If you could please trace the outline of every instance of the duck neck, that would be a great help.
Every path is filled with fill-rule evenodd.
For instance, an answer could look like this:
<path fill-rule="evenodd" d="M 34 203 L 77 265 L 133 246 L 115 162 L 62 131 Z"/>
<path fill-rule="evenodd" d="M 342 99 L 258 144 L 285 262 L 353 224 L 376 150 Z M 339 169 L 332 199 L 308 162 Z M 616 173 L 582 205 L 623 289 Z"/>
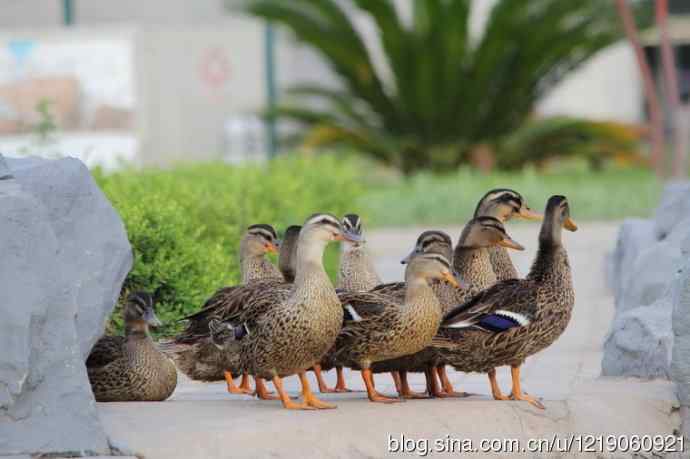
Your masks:
<path fill-rule="evenodd" d="M 403 313 L 408 315 L 429 314 L 441 314 L 441 306 L 437 297 L 433 290 L 425 279 L 417 276 L 406 276 L 406 288 Z"/>
<path fill-rule="evenodd" d="M 245 284 L 257 280 L 263 279 L 267 277 L 273 277 L 277 272 L 275 266 L 263 255 L 253 255 L 245 257 L 240 256 L 240 264 L 242 283 Z"/>
<path fill-rule="evenodd" d="M 349 289 L 354 285 L 356 291 L 367 291 L 382 283 L 373 264 L 364 245 L 354 245 L 346 244 L 341 257 L 338 275 L 338 286 Z"/>
<path fill-rule="evenodd" d="M 477 292 L 485 289 L 496 283 L 496 277 L 491 264 L 490 254 L 487 248 L 466 246 L 459 244 L 454 250 L 453 262 L 454 268 L 461 278 L 469 284 L 468 290 L 472 292 Z"/>
<path fill-rule="evenodd" d="M 125 335 L 128 341 L 152 341 L 148 332 L 148 327 L 144 323 L 136 322 L 125 322 Z"/>
<path fill-rule="evenodd" d="M 335 294 L 335 290 L 323 266 L 323 253 L 328 242 L 320 239 L 313 239 L 311 240 L 307 237 L 300 236 L 296 257 L 296 275 L 293 290 L 295 294 L 300 295 L 306 298 L 310 298 L 316 295 L 331 295 L 337 298 Z"/>
<path fill-rule="evenodd" d="M 551 238 L 544 238 L 540 237 L 540 241 L 538 251 L 527 278 L 535 280 L 543 284 L 552 284 L 557 287 L 568 287 L 572 285 L 569 262 L 566 250 L 560 242 L 560 237 L 557 241 Z"/>

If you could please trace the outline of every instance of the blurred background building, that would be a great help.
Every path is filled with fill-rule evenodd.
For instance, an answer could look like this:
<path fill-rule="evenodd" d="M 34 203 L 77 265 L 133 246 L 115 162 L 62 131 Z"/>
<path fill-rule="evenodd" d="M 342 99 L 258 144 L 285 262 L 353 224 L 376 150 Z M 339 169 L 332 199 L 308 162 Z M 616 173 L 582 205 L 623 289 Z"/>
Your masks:
<path fill-rule="evenodd" d="M 3 0 L 0 18 L 0 151 L 13 152 L 51 149 L 66 151 L 91 163 L 113 165 L 116 157 L 148 164 L 166 164 L 179 159 L 190 160 L 224 157 L 233 161 L 262 156 L 271 148 L 270 132 L 256 114 L 272 96 L 280 97 L 281 89 L 300 81 L 333 79 L 328 69 L 314 53 L 296 43 L 285 33 L 272 31 L 264 23 L 229 10 L 223 0 L 149 0 L 145 2 L 129 0 Z M 645 119 L 645 108 L 634 55 L 626 41 L 608 48 L 570 76 L 537 105 L 538 113 L 547 115 L 562 114 L 637 124 Z M 690 17 L 675 16 L 671 33 L 676 48 L 681 90 L 686 101 L 690 92 Z M 493 1 L 474 0 L 470 29 L 479 34 Z M 660 77 L 656 48 L 658 40 L 652 31 L 644 37 L 656 74 Z M 690 14 L 690 1 L 671 1 L 671 14 Z M 374 32 L 364 16 L 357 24 L 366 34 Z M 384 59 L 381 50 L 371 49 L 376 59 Z M 410 3 L 400 0 L 402 11 Z"/>

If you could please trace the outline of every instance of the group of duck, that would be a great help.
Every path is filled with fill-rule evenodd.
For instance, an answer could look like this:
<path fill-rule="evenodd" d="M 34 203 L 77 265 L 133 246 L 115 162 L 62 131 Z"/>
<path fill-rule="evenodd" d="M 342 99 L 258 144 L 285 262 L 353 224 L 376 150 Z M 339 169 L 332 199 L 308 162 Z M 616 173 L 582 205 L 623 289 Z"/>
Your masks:
<path fill-rule="evenodd" d="M 148 335 L 148 325 L 157 325 L 151 295 L 141 292 L 131 294 L 124 308 L 125 337 L 107 336 L 100 339 L 87 360 L 88 373 L 97 401 L 164 400 L 171 395 L 177 383 L 176 368 L 194 380 L 209 381 L 225 380 L 230 393 L 255 395 L 264 400 L 279 399 L 287 409 L 328 409 L 336 406 L 322 401 L 312 392 L 306 373 L 313 370 L 320 392 L 347 392 L 343 367 L 360 371 L 370 401 L 392 403 L 408 398 L 467 396 L 455 390 L 445 370 L 448 365 L 461 372 L 487 373 L 492 396 L 498 400 L 523 400 L 543 409 L 541 401 L 521 390 L 520 369 L 526 358 L 548 347 L 562 334 L 570 320 L 574 299 L 572 277 L 561 229 L 576 231 L 565 196 L 551 196 L 542 215 L 530 209 L 521 194 L 509 189 L 494 189 L 481 198 L 472 219 L 466 224 L 455 247 L 447 233 L 427 230 L 420 235 L 411 253 L 402 261 L 406 266 L 404 282 L 382 283 L 366 248 L 359 216 L 350 214 L 340 220 L 325 212 L 310 216 L 302 226 L 287 227 L 282 243 L 271 225 L 261 224 L 250 226 L 240 243 L 241 284 L 220 289 L 194 314 L 186 317 L 186 329 L 173 339 L 156 345 Z M 514 218 L 542 220 L 538 251 L 528 275 L 521 279 L 506 249 L 525 250 L 507 234 L 504 224 Z M 335 288 L 325 270 L 322 260 L 325 247 L 334 240 L 344 244 Z M 373 373 L 391 373 L 399 397 L 384 396 L 376 390 Z M 496 381 L 496 367 L 511 366 L 512 394 L 504 395 Z M 297 374 L 301 384 L 302 401 L 291 399 L 283 387 L 283 378 Z M 409 388 L 408 372 L 425 373 L 427 391 L 418 394 Z M 329 389 L 321 373 L 336 368 L 337 384 Z M 278 253 L 278 267 L 265 256 L 269 253 Z M 273 382 L 277 396 L 267 389 L 265 380 Z M 255 390 L 250 389 L 250 375 L 255 380 Z M 241 375 L 239 386 L 233 379 Z"/>

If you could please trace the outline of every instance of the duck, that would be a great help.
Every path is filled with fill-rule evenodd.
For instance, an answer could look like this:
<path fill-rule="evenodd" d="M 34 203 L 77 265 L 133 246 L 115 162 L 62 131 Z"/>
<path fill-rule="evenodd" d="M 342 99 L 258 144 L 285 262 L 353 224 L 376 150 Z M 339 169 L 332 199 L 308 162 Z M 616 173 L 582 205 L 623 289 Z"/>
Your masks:
<path fill-rule="evenodd" d="M 372 292 L 340 292 L 338 295 L 346 312 L 344 325 L 335 344 L 334 361 L 338 364 L 360 370 L 366 387 L 369 400 L 373 402 L 391 403 L 401 400 L 382 395 L 376 391 L 373 381 L 371 365 L 376 362 L 392 359 L 420 351 L 429 344 L 437 331 L 442 319 L 442 308 L 430 284 L 431 280 L 439 279 L 457 287 L 458 284 L 449 261 L 440 254 L 422 254 L 413 258 L 407 266 L 405 277 L 406 287 L 404 300 L 400 301 L 391 296 Z"/>
<path fill-rule="evenodd" d="M 368 291 L 381 284 L 381 280 L 377 272 L 372 259 L 366 249 L 362 229 L 362 224 L 360 216 L 356 214 L 346 214 L 341 222 L 345 230 L 362 238 L 360 242 L 343 243 L 338 272 L 336 279 L 336 290 L 353 292 Z M 346 386 L 343 368 L 342 366 L 335 366 L 337 378 L 334 388 L 329 388 L 321 373 L 330 370 L 334 367 L 330 351 L 320 363 L 314 366 L 313 370 L 320 392 L 324 393 L 351 392 Z"/>
<path fill-rule="evenodd" d="M 270 279 L 282 281 L 284 278 L 280 270 L 272 262 L 265 257 L 267 253 L 278 254 L 280 243 L 275 229 L 270 224 L 254 224 L 248 227 L 240 242 L 240 249 L 239 253 L 240 261 L 241 284 L 247 284 L 259 280 L 266 280 Z"/>
<path fill-rule="evenodd" d="M 289 289 L 269 287 L 254 289 L 251 295 L 246 295 L 234 309 L 234 314 L 224 319 L 236 328 L 241 327 L 248 331 L 239 340 L 239 367 L 256 378 L 271 380 L 285 409 L 330 409 L 336 406 L 319 400 L 311 390 L 305 372 L 319 361 L 334 344 L 343 324 L 343 308 L 333 285 L 324 268 L 322 259 L 326 245 L 331 242 L 344 240 L 359 242 L 361 237 L 343 229 L 341 222 L 332 214 L 320 213 L 308 217 L 299 234 L 296 255 L 296 280 Z M 303 402 L 298 402 L 290 399 L 283 386 L 282 378 L 298 374 L 302 388 Z"/>
<path fill-rule="evenodd" d="M 567 253 L 562 240 L 562 230 L 573 231 L 579 229 L 570 215 L 570 206 L 566 196 L 556 195 L 548 199 L 539 236 L 539 248 L 529 273 L 524 279 L 509 279 L 498 282 L 488 289 L 474 296 L 467 302 L 452 309 L 445 315 L 439 331 L 432 344 L 443 360 L 459 371 L 487 373 L 493 397 L 498 400 L 523 400 L 538 408 L 545 409 L 538 399 L 523 392 L 520 380 L 520 368 L 526 359 L 553 344 L 564 331 L 570 321 L 575 299 L 571 270 Z M 495 368 L 507 365 L 511 367 L 512 389 L 510 396 L 505 396 L 497 385 Z"/>
<path fill-rule="evenodd" d="M 362 236 L 361 242 L 353 243 L 344 243 L 340 260 L 336 283 L 336 289 L 352 292 L 368 291 L 381 284 L 381 280 L 376 270 L 373 262 L 366 248 L 364 239 L 362 235 L 362 227 L 361 218 L 355 214 L 348 214 L 343 217 L 342 222 L 343 227 L 349 232 Z"/>
<path fill-rule="evenodd" d="M 285 230 L 280 248 L 278 260 L 278 267 L 282 274 L 284 282 L 293 283 L 295 278 L 296 272 L 295 264 L 296 256 L 297 242 L 301 229 L 301 225 L 291 225 Z"/>
<path fill-rule="evenodd" d="M 145 401 L 163 401 L 171 396 L 177 385 L 177 373 L 174 363 L 157 348 L 149 333 L 149 327 L 156 327 L 162 324 L 155 315 L 153 298 L 149 293 L 141 291 L 129 294 L 123 308 L 123 315 L 125 327 L 125 336 L 104 336 L 97 341 L 86 360 L 87 373 L 95 399 L 100 402 Z"/>
<path fill-rule="evenodd" d="M 187 322 L 186 328 L 171 341 L 162 343 L 161 347 L 175 362 L 180 370 L 193 380 L 208 381 L 226 380 L 227 392 L 234 394 L 256 394 L 263 398 L 268 392 L 259 381 L 260 387 L 255 390 L 251 389 L 248 375 L 243 374 L 239 386 L 234 383 L 235 369 L 238 363 L 236 358 L 228 360 L 233 354 L 220 352 L 209 340 L 211 320 L 232 316 L 233 308 L 237 306 L 236 299 L 241 299 L 249 292 L 268 287 L 276 288 L 281 287 L 288 289 L 295 274 L 295 252 L 301 226 L 293 225 L 286 229 L 282 242 L 278 244 L 275 233 L 268 230 L 266 225 L 252 225 L 243 239 L 243 251 L 251 253 L 251 258 L 255 258 L 261 250 L 268 251 L 267 246 L 279 246 L 278 266 L 280 271 L 280 277 L 271 275 L 272 271 L 263 263 L 252 263 L 252 266 L 263 266 L 262 269 L 249 269 L 251 265 L 240 263 L 242 278 L 247 282 L 241 285 L 226 287 L 219 290 L 205 302 L 200 311 L 184 318 Z M 267 278 L 262 278 L 257 274 L 262 272 Z M 254 276 L 245 276 L 250 272 L 254 272 Z M 240 256 L 244 260 L 250 258 Z M 251 234 L 252 230 L 259 232 Z"/>
<path fill-rule="evenodd" d="M 425 253 L 431 254 L 435 253 L 444 256 L 448 261 L 452 260 L 453 252 L 452 240 L 447 233 L 437 230 L 428 230 L 420 234 L 411 253 L 402 260 L 401 264 L 406 265 L 415 255 Z M 400 398 L 421 398 L 422 394 L 413 393 L 409 386 L 406 369 L 410 365 L 405 356 L 399 358 L 375 363 L 371 366 L 373 374 L 384 373 L 390 373 Z M 456 293 L 443 282 L 432 281 L 432 288 L 443 308 L 450 304 L 456 304 Z M 398 300 L 404 299 L 405 293 L 405 281 L 401 282 L 392 282 L 378 285 L 370 291 L 381 294 L 394 296 Z M 456 274 L 456 278 L 461 285 L 463 285 L 462 279 Z M 431 375 L 425 372 L 428 379 Z"/>
<path fill-rule="evenodd" d="M 529 207 L 525 198 L 515 190 L 506 188 L 498 188 L 488 191 L 478 202 L 474 214 L 474 218 L 485 216 L 497 218 L 504 224 L 513 218 L 517 218 L 534 221 L 541 221 L 543 216 Z M 488 247 L 492 267 L 498 281 L 519 278 L 519 273 L 513 263 L 506 248 L 499 246 Z"/>
<path fill-rule="evenodd" d="M 463 289 L 450 288 L 446 285 L 436 285 L 434 290 L 441 303 L 444 315 L 452 306 L 463 303 L 474 295 L 496 283 L 496 277 L 491 264 L 489 249 L 496 246 L 520 250 L 525 248 L 509 236 L 500 220 L 493 217 L 477 217 L 469 221 L 465 226 L 453 253 L 453 266 L 456 276 L 463 281 Z M 401 396 L 407 398 L 420 398 L 425 396 L 410 391 L 406 376 L 408 371 L 424 372 L 426 376 L 428 395 L 434 397 L 466 397 L 467 393 L 454 390 L 445 370 L 445 365 L 433 348 L 429 347 L 416 354 L 402 357 L 392 362 L 383 362 L 374 371 L 398 370 L 400 376 Z M 417 253 L 423 253 L 425 248 L 423 242 L 403 262 L 407 261 Z M 436 243 L 445 251 L 450 246 L 446 241 L 444 244 Z M 440 388 L 437 380 L 441 382 Z"/>

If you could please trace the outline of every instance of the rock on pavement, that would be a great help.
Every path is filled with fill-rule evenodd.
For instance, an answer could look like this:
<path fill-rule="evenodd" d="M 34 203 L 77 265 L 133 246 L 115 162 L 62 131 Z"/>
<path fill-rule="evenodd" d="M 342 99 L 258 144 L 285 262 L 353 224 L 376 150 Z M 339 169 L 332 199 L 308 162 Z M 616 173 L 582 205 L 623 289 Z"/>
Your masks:
<path fill-rule="evenodd" d="M 97 415 L 83 360 L 93 343 L 103 332 L 105 321 L 114 306 L 122 284 L 132 262 L 131 250 L 120 218 L 96 185 L 85 166 L 76 159 L 45 160 L 36 158 L 12 159 L 0 157 L 0 251 L 4 255 L 0 268 L 0 355 L 0 454 L 43 453 L 110 453 L 108 442 Z"/>
<path fill-rule="evenodd" d="M 653 219 L 648 220 L 634 219 L 626 220 L 620 230 L 618 244 L 612 257 L 611 276 L 611 286 L 616 296 L 616 315 L 604 347 L 604 356 L 602 362 L 602 374 L 609 375 L 651 377 L 669 377 L 674 380 L 685 418 L 684 429 L 686 437 L 690 431 L 690 333 L 690 182 L 678 182 L 667 185 Z"/>

